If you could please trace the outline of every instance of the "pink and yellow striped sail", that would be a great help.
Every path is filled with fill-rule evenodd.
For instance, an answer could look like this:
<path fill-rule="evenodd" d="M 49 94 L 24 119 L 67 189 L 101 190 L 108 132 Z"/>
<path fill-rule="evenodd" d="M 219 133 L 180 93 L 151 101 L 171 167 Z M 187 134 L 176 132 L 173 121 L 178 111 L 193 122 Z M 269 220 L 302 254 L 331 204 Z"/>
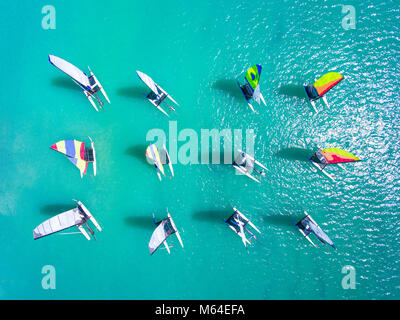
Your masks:
<path fill-rule="evenodd" d="M 327 148 L 322 150 L 322 152 L 327 161 L 331 164 L 347 162 L 359 161 L 360 159 L 355 156 L 352 154 L 344 150 L 337 148 Z"/>
<path fill-rule="evenodd" d="M 80 170 L 81 174 L 84 173 L 86 174 L 87 166 L 87 161 L 84 160 L 85 144 L 82 142 L 75 140 L 62 140 L 50 146 L 50 148 L 66 155 L 71 162 Z"/>

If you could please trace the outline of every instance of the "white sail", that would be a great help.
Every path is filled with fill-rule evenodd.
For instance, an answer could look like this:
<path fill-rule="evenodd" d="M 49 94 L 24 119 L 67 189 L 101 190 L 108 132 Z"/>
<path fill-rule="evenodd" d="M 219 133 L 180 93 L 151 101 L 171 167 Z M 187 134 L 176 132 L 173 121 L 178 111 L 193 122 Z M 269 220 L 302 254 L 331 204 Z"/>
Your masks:
<path fill-rule="evenodd" d="M 154 231 L 150 240 L 149 245 L 149 249 L 151 254 L 153 254 L 157 249 L 167 238 L 167 237 L 176 232 L 176 230 L 171 223 L 170 218 L 167 218 L 162 220 Z"/>
<path fill-rule="evenodd" d="M 322 242 L 331 246 L 336 249 L 336 248 L 333 242 L 328 236 L 313 219 L 306 211 L 305 214 L 306 212 L 306 217 L 305 217 L 299 221 L 296 225 L 303 235 L 312 243 L 316 246 L 308 237 L 310 233 L 314 233 L 315 236 Z"/>
<path fill-rule="evenodd" d="M 253 98 L 258 102 L 256 103 L 260 104 L 260 100 L 261 96 L 260 87 L 258 84 L 254 91 L 253 96 Z"/>
<path fill-rule="evenodd" d="M 79 225 L 84 221 L 83 217 L 80 213 L 78 208 L 73 209 L 57 215 L 45 221 L 35 228 L 33 232 L 33 236 L 35 240 L 48 235 L 55 233 L 74 226 Z"/>
<path fill-rule="evenodd" d="M 163 91 L 159 90 L 157 85 L 156 84 L 150 77 L 143 73 L 139 71 L 136 71 L 139 77 L 156 95 L 160 95 L 162 92 Z"/>
<path fill-rule="evenodd" d="M 86 88 L 91 88 L 89 80 L 87 75 L 78 68 L 73 65 L 70 63 L 56 56 L 50 55 L 49 54 L 49 59 L 50 63 L 51 63 L 59 69 L 68 75 L 77 82 Z"/>

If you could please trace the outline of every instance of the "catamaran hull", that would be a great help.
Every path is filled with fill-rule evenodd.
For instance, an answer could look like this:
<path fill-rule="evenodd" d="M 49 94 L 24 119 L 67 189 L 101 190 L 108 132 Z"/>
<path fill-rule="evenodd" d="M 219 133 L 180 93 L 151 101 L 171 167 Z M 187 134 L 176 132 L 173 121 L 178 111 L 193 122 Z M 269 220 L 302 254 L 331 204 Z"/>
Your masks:
<path fill-rule="evenodd" d="M 91 104 L 97 112 L 99 111 L 96 105 L 96 104 L 93 99 L 91 94 L 86 91 L 83 91 L 85 95 L 88 99 Z"/>
<path fill-rule="evenodd" d="M 245 238 L 243 240 L 243 238 L 241 234 L 239 234 L 235 228 L 230 225 L 228 225 L 234 232 L 240 236 L 245 247 L 247 247 L 247 246 L 246 242 L 250 244 L 251 244 L 251 242 Z"/>
<path fill-rule="evenodd" d="M 180 235 L 178 229 L 177 229 L 175 224 L 170 214 L 168 212 L 168 217 L 170 218 L 171 224 L 176 231 L 175 233 L 183 249 L 184 246 Z"/>
<path fill-rule="evenodd" d="M 163 147 L 166 153 L 166 159 L 168 163 L 172 176 L 174 176 L 174 173 L 172 163 L 169 156 L 168 152 L 164 144 Z"/>
<path fill-rule="evenodd" d="M 171 100 L 171 101 L 177 105 L 179 105 L 168 93 L 157 84 L 156 84 L 159 89 L 165 94 L 167 98 Z M 176 109 L 171 108 L 174 110 Z"/>
<path fill-rule="evenodd" d="M 90 237 L 86 231 L 83 227 L 84 226 L 81 225 L 77 226 L 80 232 L 84 235 L 87 240 L 91 240 Z"/>
<path fill-rule="evenodd" d="M 94 176 L 96 176 L 97 167 L 96 158 L 94 143 L 90 137 L 89 138 L 91 142 L 91 146 L 93 153 L 93 168 Z"/>
<path fill-rule="evenodd" d="M 90 69 L 88 66 L 89 72 L 90 70 L 90 75 L 92 76 L 95 81 L 95 84 L 97 84 L 101 92 L 109 104 L 111 104 L 110 100 L 109 100 L 108 96 L 105 91 L 101 84 L 97 78 Z"/>
<path fill-rule="evenodd" d="M 260 92 L 260 96 L 261 100 L 266 107 L 266 103 L 264 98 L 262 94 Z"/>
<path fill-rule="evenodd" d="M 156 169 L 156 171 L 160 181 L 161 181 L 161 172 L 165 177 L 165 173 L 163 168 L 163 164 L 161 163 L 160 156 L 157 149 L 156 145 L 153 144 L 149 146 L 146 151 L 146 156 L 153 160 L 154 165 Z"/>
<path fill-rule="evenodd" d="M 169 245 L 168 245 L 166 240 L 164 241 L 163 242 L 163 243 L 165 247 L 168 252 L 168 254 L 170 254 L 170 250 Z"/>
<path fill-rule="evenodd" d="M 161 176 L 160 171 L 157 165 L 155 165 L 157 175 L 160 181 L 162 181 L 162 180 Z"/>
<path fill-rule="evenodd" d="M 296 224 L 296 226 L 303 236 L 315 247 L 317 247 L 317 245 L 310 239 L 308 235 L 305 234 L 303 230 L 301 230 Z"/>
<path fill-rule="evenodd" d="M 163 113 L 168 117 L 169 117 L 169 116 L 164 109 L 163 109 L 152 100 L 150 99 L 148 99 L 157 109 Z"/>
<path fill-rule="evenodd" d="M 102 229 L 98 223 L 86 207 L 79 201 L 77 201 L 78 204 L 86 215 L 96 228 L 100 231 L 102 231 Z"/>
<path fill-rule="evenodd" d="M 235 165 L 233 165 L 235 169 L 242 173 L 244 175 L 245 175 L 250 178 L 259 183 L 261 182 L 256 178 L 255 177 L 248 173 L 242 168 L 241 167 L 234 164 Z"/>

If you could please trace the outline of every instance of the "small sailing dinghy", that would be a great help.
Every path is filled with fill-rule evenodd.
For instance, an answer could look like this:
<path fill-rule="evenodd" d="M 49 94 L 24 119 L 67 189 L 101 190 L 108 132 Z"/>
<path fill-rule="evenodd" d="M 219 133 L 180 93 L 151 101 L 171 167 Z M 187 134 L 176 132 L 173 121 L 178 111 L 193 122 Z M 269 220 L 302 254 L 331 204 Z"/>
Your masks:
<path fill-rule="evenodd" d="M 227 225 L 236 233 L 240 236 L 245 247 L 247 247 L 247 244 L 251 244 L 251 238 L 257 239 L 256 235 L 255 235 L 250 231 L 248 230 L 246 226 L 249 225 L 259 233 L 261 233 L 258 228 L 256 228 L 254 224 L 247 218 L 235 207 L 233 207 L 234 212 L 228 219 L 224 220 Z M 247 240 L 246 235 L 244 231 L 246 231 L 250 234 L 250 238 L 248 239 Z"/>
<path fill-rule="evenodd" d="M 264 177 L 266 177 L 266 173 L 255 167 L 255 165 L 257 165 L 266 170 L 267 170 L 267 168 L 251 156 L 239 149 L 238 150 L 238 155 L 232 164 L 234 168 L 242 174 L 246 175 L 247 176 L 257 182 L 260 183 L 260 181 L 255 177 L 251 174 L 254 170 L 255 171 L 260 175 Z"/>
<path fill-rule="evenodd" d="M 94 143 L 90 137 L 91 144 L 91 148 L 85 148 L 85 143 L 80 141 L 74 140 L 62 140 L 52 145 L 50 148 L 61 153 L 66 155 L 69 160 L 80 170 L 81 178 L 83 177 L 83 174 L 86 174 L 87 168 L 89 162 L 93 163 L 93 170 L 94 176 L 96 176 L 97 166 L 96 161 L 96 157 Z"/>
<path fill-rule="evenodd" d="M 239 81 L 237 82 L 249 106 L 253 112 L 255 112 L 254 108 L 250 102 L 253 97 L 256 100 L 258 104 L 260 104 L 260 100 L 266 105 L 264 98 L 260 91 L 259 81 L 262 69 L 262 67 L 257 64 L 248 69 L 245 76 L 246 83 L 242 86 Z"/>
<path fill-rule="evenodd" d="M 136 71 L 139 78 L 149 87 L 151 91 L 150 92 L 146 97 L 156 108 L 169 117 L 165 110 L 161 108 L 160 104 L 167 98 L 169 99 L 177 105 L 179 105 L 170 95 L 157 84 L 147 75 L 140 71 Z M 175 109 L 171 106 L 166 103 L 165 103 L 171 110 L 175 111 Z"/>
<path fill-rule="evenodd" d="M 308 158 L 313 165 L 329 178 L 334 181 L 334 177 L 330 174 L 325 171 L 326 166 L 330 164 L 337 164 L 349 162 L 360 161 L 360 159 L 348 152 L 344 150 L 337 148 L 332 148 L 320 149 L 316 152 L 312 156 Z"/>
<path fill-rule="evenodd" d="M 316 107 L 315 100 L 321 98 L 329 109 L 328 101 L 325 96 L 326 93 L 345 78 L 339 73 L 335 72 L 330 72 L 319 78 L 313 85 L 304 86 L 308 98 L 316 114 L 318 111 Z"/>
<path fill-rule="evenodd" d="M 172 176 L 174 176 L 174 173 L 172 163 L 165 145 L 163 145 L 163 149 L 159 151 L 158 150 L 156 145 L 155 144 L 151 144 L 146 150 L 146 157 L 150 159 L 154 164 L 158 176 L 160 181 L 161 181 L 161 173 L 165 176 L 164 168 L 163 165 L 168 163 Z"/>
<path fill-rule="evenodd" d="M 303 212 L 307 215 L 297 223 L 295 224 L 296 226 L 299 230 L 313 246 L 317 247 L 317 245 L 309 238 L 309 234 L 312 233 L 323 243 L 331 246 L 336 249 L 336 248 L 333 242 L 306 211 Z"/>
<path fill-rule="evenodd" d="M 87 221 L 91 221 L 98 231 L 102 231 L 102 229 L 96 220 L 86 207 L 80 201 L 74 200 L 77 204 L 77 207 L 57 215 L 45 221 L 38 226 L 33 230 L 33 236 L 34 240 L 41 238 L 45 236 L 59 232 L 76 226 L 78 228 L 79 232 L 83 234 L 87 240 L 90 240 L 91 238 L 88 233 L 94 238 L 94 232 L 87 223 Z M 75 234 L 74 233 L 60 233 L 63 234 Z M 85 225 L 88 230 L 87 232 L 84 227 Z"/>
<path fill-rule="evenodd" d="M 90 76 L 88 76 L 82 71 L 78 68 L 70 63 L 58 57 L 53 55 L 49 55 L 49 62 L 59 69 L 72 78 L 73 81 L 79 86 L 80 86 L 86 96 L 93 107 L 98 111 L 97 105 L 101 108 L 103 107 L 103 103 L 100 99 L 96 94 L 99 90 L 101 92 L 108 103 L 111 103 L 104 89 L 101 84 L 93 73 L 88 66 Z M 95 100 L 92 98 L 95 97 Z"/>
<path fill-rule="evenodd" d="M 170 255 L 170 248 L 166 241 L 169 236 L 175 233 L 183 249 L 183 243 L 179 233 L 173 220 L 167 209 L 168 217 L 158 222 L 154 218 L 154 222 L 157 226 L 152 235 L 149 244 L 149 248 L 151 255 L 158 249 L 161 244 L 164 244 L 165 248 Z"/>

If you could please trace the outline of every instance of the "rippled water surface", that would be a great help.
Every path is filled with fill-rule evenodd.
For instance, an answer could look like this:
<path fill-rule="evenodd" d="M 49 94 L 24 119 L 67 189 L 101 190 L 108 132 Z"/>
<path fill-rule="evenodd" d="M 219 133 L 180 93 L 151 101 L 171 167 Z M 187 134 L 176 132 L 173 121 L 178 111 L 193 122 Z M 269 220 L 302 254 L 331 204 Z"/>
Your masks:
<path fill-rule="evenodd" d="M 25 1 L 0 5 L 2 48 L 0 164 L 0 298 L 5 299 L 394 299 L 400 297 L 399 260 L 400 205 L 399 180 L 399 107 L 400 11 L 397 1 L 359 1 L 352 3 L 356 10 L 356 30 L 345 30 L 342 26 L 342 6 L 335 1 L 203 1 L 195 5 L 186 1 L 67 2 L 53 1 L 57 21 L 55 30 L 42 30 L 41 5 Z M 267 177 L 259 184 L 237 174 L 227 165 L 175 164 L 175 178 L 159 182 L 153 168 L 145 162 L 146 133 L 153 128 L 165 130 L 169 142 L 169 120 L 176 121 L 178 131 L 192 128 L 200 137 L 201 129 L 253 129 L 255 134 L 255 156 L 267 166 Z M 87 241 L 80 235 L 57 235 L 34 241 L 31 232 L 42 221 L 73 206 L 72 197 L 83 201 L 105 229 L 97 235 L 97 242 Z M 83 69 L 89 65 L 104 85 L 112 102 L 103 112 L 95 113 L 77 86 L 48 62 L 47 54 L 59 55 Z M 61 139 L 88 140 L 87 135 L 95 139 L 98 162 L 98 176 L 80 178 L 78 170 L 48 147 Z M 362 161 L 328 169 L 337 179 L 334 183 L 312 170 L 306 159 L 318 146 L 343 148 L 357 155 Z M 151 215 L 164 218 L 167 206 L 181 232 L 185 248 L 179 248 L 176 239 L 171 239 L 171 256 L 161 249 L 151 257 L 147 247 L 153 228 Z M 156 110 L 143 97 L 147 90 L 136 76 L 135 69 L 150 75 L 181 104 L 169 119 Z M 328 71 L 340 72 L 346 79 L 327 94 L 330 109 L 318 102 L 319 113 L 315 114 L 306 100 L 302 85 L 311 83 Z M 255 104 L 258 115 L 249 110 L 236 84 L 247 68 L 257 63 L 263 66 L 260 84 L 267 106 Z M 223 222 L 234 204 L 241 209 L 262 232 L 255 244 L 246 250 L 239 239 Z M 322 245 L 312 248 L 293 225 L 305 209 L 309 212 L 337 245 L 336 251 Z M 42 290 L 43 265 L 53 265 L 56 270 L 56 290 Z M 352 265 L 356 271 L 356 290 L 342 289 L 342 267 Z M 179 149 L 186 142 L 178 141 Z"/>

